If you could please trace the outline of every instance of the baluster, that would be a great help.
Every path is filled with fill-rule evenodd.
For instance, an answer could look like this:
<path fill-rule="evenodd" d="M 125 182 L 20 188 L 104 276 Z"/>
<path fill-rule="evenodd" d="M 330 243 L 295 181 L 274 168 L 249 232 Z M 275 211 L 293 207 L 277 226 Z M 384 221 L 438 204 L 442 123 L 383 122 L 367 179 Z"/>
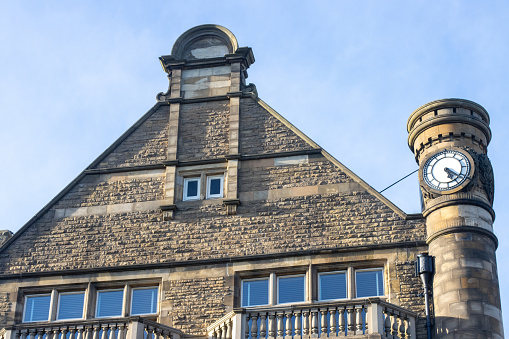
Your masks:
<path fill-rule="evenodd" d="M 398 318 L 399 325 L 398 328 L 398 334 L 399 338 L 404 339 L 406 338 L 406 334 L 404 320 L 403 316 L 400 314 Z"/>
<path fill-rule="evenodd" d="M 212 339 L 216 339 L 218 338 L 217 335 L 217 330 L 214 328 L 212 331 Z"/>
<path fill-rule="evenodd" d="M 115 324 L 110 324 L 109 327 L 110 330 L 109 339 L 116 339 L 116 333 L 117 325 Z"/>
<path fill-rule="evenodd" d="M 318 337 L 318 311 L 317 309 L 313 309 L 312 311 L 311 309 L 311 336 L 314 337 Z"/>
<path fill-rule="evenodd" d="M 124 323 L 120 323 L 122 324 L 118 324 L 118 339 L 125 339 L 125 329 L 126 327 Z"/>
<path fill-rule="evenodd" d="M 362 331 L 363 326 L 362 311 L 362 305 L 357 305 L 355 310 L 356 312 L 356 334 L 363 334 L 363 329 Z"/>
<path fill-rule="evenodd" d="M 389 310 L 386 308 L 385 307 L 383 312 L 385 317 L 384 322 L 385 336 L 389 338 L 391 331 L 391 322 Z"/>
<path fill-rule="evenodd" d="M 69 339 L 76 339 L 76 328 L 73 327 L 69 329 L 70 334 Z"/>
<path fill-rule="evenodd" d="M 398 316 L 397 312 L 393 311 L 395 313 L 393 313 L 391 318 L 392 328 L 392 334 L 394 338 L 396 338 L 398 334 Z"/>
<path fill-rule="evenodd" d="M 320 327 L 321 333 L 326 335 L 328 331 L 327 314 L 328 313 L 327 309 L 320 309 L 321 316 Z"/>
<path fill-rule="evenodd" d="M 46 335 L 46 339 L 52 339 L 53 337 L 51 328 L 47 328 L 45 329 Z M 54 338 L 57 339 L 59 338 Z"/>
<path fill-rule="evenodd" d="M 336 336 L 337 334 L 337 323 L 335 313 L 336 315 L 336 309 L 334 308 L 329 308 L 329 312 L 330 334 L 332 336 Z"/>
<path fill-rule="evenodd" d="M 406 327 L 405 336 L 406 339 L 413 339 L 415 338 L 411 338 L 411 323 L 409 318 L 408 315 L 405 319 L 405 323 Z"/>
<path fill-rule="evenodd" d="M 35 329 L 32 331 L 30 331 L 30 339 L 43 339 L 45 334 L 44 330 L 42 329 Z M 51 338 L 51 335 L 50 336 Z"/>
<path fill-rule="evenodd" d="M 93 325 L 93 339 L 99 339 L 100 325 Z"/>
<path fill-rule="evenodd" d="M 355 333 L 355 315 L 354 310 L 352 306 L 348 306 L 346 310 L 347 312 L 347 331 L 349 332 L 348 335 L 351 335 Z"/>
<path fill-rule="evenodd" d="M 292 327 L 292 318 L 293 312 L 291 311 L 287 311 L 286 314 L 286 334 L 285 339 L 292 339 L 293 328 Z"/>
<path fill-rule="evenodd" d="M 284 330 L 283 322 L 284 314 L 283 312 L 279 312 L 276 314 L 277 320 L 277 337 L 279 338 L 283 338 L 284 334 Z"/>
<path fill-rule="evenodd" d="M 249 324 L 250 318 L 249 314 L 246 314 L 245 317 L 246 320 L 245 325 L 245 338 L 248 339 L 249 339 L 250 328 Z M 220 337 L 219 334 L 218 337 Z"/>
<path fill-rule="evenodd" d="M 260 327 L 259 331 L 260 335 L 260 338 L 265 338 L 267 330 L 266 329 L 266 322 L 267 314 L 264 312 L 260 314 Z M 231 337 L 230 337 L 226 339 L 231 339 Z"/>
<path fill-rule="evenodd" d="M 227 337 L 227 326 L 226 328 L 227 324 L 226 323 L 222 323 L 224 324 L 221 324 L 221 339 L 226 339 Z"/>
<path fill-rule="evenodd" d="M 310 311 L 308 310 L 304 310 L 303 313 L 304 320 L 303 325 L 303 334 L 304 336 L 308 336 L 310 333 L 309 327 L 310 329 L 309 323 L 309 319 Z"/>
<path fill-rule="evenodd" d="M 258 314 L 252 314 L 251 317 L 252 321 L 251 330 L 251 338 L 253 339 L 257 339 L 258 335 L 258 326 L 257 322 L 258 318 Z"/>
<path fill-rule="evenodd" d="M 365 306 L 364 307 L 365 316 L 364 327 L 365 333 L 367 334 L 369 333 L 368 328 L 368 319 L 369 319 L 368 315 L 368 311 L 369 307 L 367 305 Z"/>
<path fill-rule="evenodd" d="M 275 325 L 276 325 L 275 317 L 275 313 L 271 312 L 269 313 L 268 328 L 269 332 L 268 333 L 268 338 L 270 339 L 274 339 L 276 335 Z"/>
<path fill-rule="evenodd" d="M 61 339 L 67 339 L 67 334 L 68 330 L 67 327 L 63 327 L 62 329 L 61 327 Z"/>
<path fill-rule="evenodd" d="M 21 330 L 20 337 L 19 335 L 20 339 L 27 339 L 27 337 L 28 331 L 26 329 L 22 329 L 24 330 Z"/>
<path fill-rule="evenodd" d="M 28 338 L 31 339 L 36 339 L 36 335 L 38 334 L 37 331 L 37 329 L 30 329 L 28 334 Z M 44 332 L 41 328 L 40 331 L 44 336 Z"/>
<path fill-rule="evenodd" d="M 226 324 L 227 328 L 226 337 L 226 339 L 232 339 L 232 330 L 233 324 L 231 319 L 229 319 Z"/>
<path fill-rule="evenodd" d="M 294 314 L 295 318 L 294 319 L 294 333 L 295 331 L 294 339 L 301 339 L 302 335 L 301 337 L 302 330 L 301 332 L 301 320 L 302 322 L 301 316 L 301 312 L 300 310 L 296 310 Z"/>
<path fill-rule="evenodd" d="M 342 306 L 338 311 L 339 312 L 338 323 L 339 321 L 338 327 L 339 325 L 339 331 L 338 335 L 342 336 L 346 336 L 346 331 L 344 312 L 345 314 L 345 310 Z"/>
<path fill-rule="evenodd" d="M 101 324 L 102 330 L 102 332 L 101 339 L 108 339 L 108 324 Z"/>
<path fill-rule="evenodd" d="M 221 339 L 222 335 L 222 331 L 221 327 L 218 327 L 217 330 L 217 338 L 220 339 Z M 247 338 L 249 338 L 249 327 L 246 327 L 246 332 L 247 330 L 246 337 Z"/>

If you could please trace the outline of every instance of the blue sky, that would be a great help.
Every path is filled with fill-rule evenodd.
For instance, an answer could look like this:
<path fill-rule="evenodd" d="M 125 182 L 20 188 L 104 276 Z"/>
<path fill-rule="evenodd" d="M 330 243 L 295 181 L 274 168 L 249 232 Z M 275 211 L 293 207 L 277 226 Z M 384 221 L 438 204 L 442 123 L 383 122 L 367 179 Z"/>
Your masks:
<path fill-rule="evenodd" d="M 33 216 L 155 103 L 155 95 L 167 89 L 168 82 L 157 58 L 170 53 L 173 42 L 186 30 L 196 25 L 210 23 L 223 25 L 235 34 L 241 46 L 252 46 L 256 61 L 250 68 L 248 81 L 256 84 L 261 98 L 378 191 L 418 168 L 407 145 L 406 120 L 415 109 L 432 100 L 455 97 L 472 100 L 484 106 L 490 114 L 493 139 L 488 151 L 495 171 L 495 231 L 500 243 L 497 253 L 506 330 L 509 326 L 509 275 L 509 261 L 501 260 L 509 255 L 509 195 L 503 194 L 509 190 L 506 129 L 508 125 L 509 89 L 509 3 L 503 1 L 208 1 L 0 1 L 0 158 L 2 162 L 0 169 L 0 229 L 17 230 Z M 383 193 L 408 213 L 419 212 L 417 174 Z"/>

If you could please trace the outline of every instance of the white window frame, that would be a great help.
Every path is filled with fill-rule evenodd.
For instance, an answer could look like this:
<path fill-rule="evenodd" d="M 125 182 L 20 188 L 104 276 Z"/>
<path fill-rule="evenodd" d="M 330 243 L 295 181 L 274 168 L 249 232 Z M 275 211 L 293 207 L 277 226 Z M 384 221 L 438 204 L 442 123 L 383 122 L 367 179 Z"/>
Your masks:
<path fill-rule="evenodd" d="M 159 304 L 160 295 L 159 286 L 147 286 L 145 287 L 141 287 L 131 288 L 130 293 L 130 298 L 129 315 L 131 316 L 136 315 L 134 316 L 147 315 L 156 315 L 158 314 Z M 156 298 L 156 308 L 154 313 L 141 313 L 133 314 L 132 308 L 133 306 L 133 301 L 134 291 L 137 290 L 142 290 L 145 289 L 157 289 Z"/>
<path fill-rule="evenodd" d="M 207 176 L 206 194 L 206 198 L 209 199 L 219 198 L 223 198 L 224 182 L 224 175 L 220 174 L 222 175 L 213 175 Z M 220 193 L 218 194 L 212 194 L 210 193 L 211 181 L 211 180 L 215 179 L 220 179 Z"/>
<path fill-rule="evenodd" d="M 348 282 L 349 278 L 347 270 L 342 270 L 338 271 L 330 271 L 318 272 L 317 275 L 317 284 L 318 288 L 317 293 L 317 300 L 320 301 L 329 301 L 340 300 L 344 300 L 348 299 Z M 345 298 L 331 299 L 321 299 L 321 283 L 320 276 L 322 275 L 326 275 L 337 274 L 342 272 L 345 276 Z"/>
<path fill-rule="evenodd" d="M 183 201 L 185 201 L 200 200 L 201 192 L 201 178 L 199 177 L 191 177 L 187 178 L 184 178 L 183 197 Z M 187 195 L 188 187 L 188 183 L 192 181 L 196 181 L 197 183 L 197 196 L 191 196 L 191 197 Z"/>
<path fill-rule="evenodd" d="M 51 315 L 52 296 L 52 294 L 50 293 L 44 293 L 42 294 L 33 294 L 25 295 L 23 309 L 22 322 L 25 323 L 29 323 L 45 321 L 50 321 Z M 27 303 L 27 299 L 31 297 L 42 297 L 44 296 L 50 296 L 50 303 L 48 311 L 48 316 L 47 320 L 37 320 L 25 321 Z"/>
<path fill-rule="evenodd" d="M 355 283 L 354 282 L 355 290 L 355 297 L 353 298 L 358 298 L 357 295 L 358 294 L 357 291 L 358 291 L 357 286 L 357 274 L 358 272 L 377 271 L 381 271 L 382 273 L 382 280 L 383 294 L 379 296 L 373 295 L 375 296 L 367 296 L 370 297 L 376 297 L 385 296 L 386 287 L 385 284 L 384 274 L 384 270 L 383 266 L 381 269 L 380 267 L 378 268 L 358 269 L 356 269 L 354 273 L 355 279 L 354 277 Z M 364 297 L 362 298 L 366 298 L 368 297 Z"/>
<path fill-rule="evenodd" d="M 62 292 L 58 293 L 57 309 L 56 314 L 55 316 L 57 321 L 67 321 L 71 320 L 84 319 L 85 315 L 86 292 L 87 291 L 74 291 L 72 292 Z M 64 295 L 69 295 L 72 294 L 83 294 L 83 298 L 82 315 L 80 318 L 74 318 L 60 319 L 58 318 L 60 309 L 60 304 L 61 296 Z"/>
<path fill-rule="evenodd" d="M 276 299 L 277 305 L 297 304 L 306 302 L 306 291 L 307 289 L 306 274 L 295 274 L 291 275 L 278 275 L 277 278 L 276 290 L 277 296 L 277 301 Z M 298 301 L 286 303 L 281 303 L 279 299 L 280 298 L 279 287 L 279 282 L 281 278 L 291 278 L 293 277 L 303 277 L 304 279 L 304 300 L 302 301 Z"/>
<path fill-rule="evenodd" d="M 95 309 L 94 318 L 100 319 L 111 318 L 122 317 L 123 315 L 123 311 L 125 308 L 125 295 L 126 291 L 125 286 L 121 288 L 104 289 L 98 290 L 96 292 L 96 302 Z M 99 294 L 103 292 L 111 292 L 113 291 L 121 291 L 123 292 L 122 303 L 121 307 L 122 306 L 120 315 L 106 316 L 101 316 L 101 318 L 98 314 L 99 304 Z"/>
<path fill-rule="evenodd" d="M 269 276 L 265 276 L 267 277 L 256 278 L 244 279 L 241 280 L 241 297 L 240 301 L 241 307 L 255 307 L 271 305 L 270 294 L 271 296 L 271 280 Z M 262 280 L 266 280 L 268 284 L 267 299 L 268 303 L 267 304 L 251 306 L 243 306 L 242 303 L 244 299 L 244 294 L 245 292 L 243 286 L 243 282 L 256 281 L 260 281 Z"/>

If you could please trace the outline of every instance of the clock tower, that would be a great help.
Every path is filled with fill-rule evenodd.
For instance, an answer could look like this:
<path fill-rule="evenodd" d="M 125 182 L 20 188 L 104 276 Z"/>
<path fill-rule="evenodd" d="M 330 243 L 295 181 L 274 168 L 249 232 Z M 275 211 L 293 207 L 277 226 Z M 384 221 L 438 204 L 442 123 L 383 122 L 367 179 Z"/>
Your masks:
<path fill-rule="evenodd" d="M 492 208 L 494 193 L 493 171 L 487 153 L 487 147 L 490 141 L 489 115 L 483 107 L 471 101 L 459 99 L 444 99 L 431 102 L 418 108 L 409 118 L 407 126 L 409 134 L 408 143 L 419 165 L 419 180 L 423 201 L 423 215 L 426 219 L 427 239 L 429 254 L 435 258 L 435 273 L 433 286 L 434 338 L 503 338 L 503 334 L 499 286 L 495 253 L 498 243 L 493 231 L 494 212 Z"/>

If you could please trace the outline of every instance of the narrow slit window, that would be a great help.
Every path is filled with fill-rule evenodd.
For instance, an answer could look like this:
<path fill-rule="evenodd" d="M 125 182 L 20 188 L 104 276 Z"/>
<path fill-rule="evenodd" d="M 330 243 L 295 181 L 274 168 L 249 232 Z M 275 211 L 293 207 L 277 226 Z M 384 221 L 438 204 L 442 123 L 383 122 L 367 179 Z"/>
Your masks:
<path fill-rule="evenodd" d="M 58 320 L 73 319 L 80 319 L 83 317 L 84 301 L 84 295 L 83 291 L 78 293 L 61 293 L 59 296 L 58 313 L 57 318 Z"/>
<path fill-rule="evenodd" d="M 358 298 L 379 296 L 383 296 L 384 294 L 383 269 L 371 269 L 369 270 L 360 270 L 356 271 L 355 277 L 356 287 L 356 297 Z"/>
<path fill-rule="evenodd" d="M 152 287 L 148 288 L 138 288 L 132 290 L 131 315 L 153 314 L 157 313 L 158 291 L 158 287 Z"/>
<path fill-rule="evenodd" d="M 106 317 L 117 317 L 122 316 L 123 296 L 123 289 L 119 290 L 98 291 L 97 301 L 96 316 L 97 318 Z"/>
<path fill-rule="evenodd" d="M 207 177 L 207 199 L 214 198 L 222 198 L 223 196 L 223 184 L 224 178 L 221 174 L 220 176 L 211 176 Z"/>
<path fill-rule="evenodd" d="M 23 322 L 27 322 L 48 321 L 49 319 L 49 312 L 51 300 L 51 295 L 47 295 L 27 296 L 25 300 L 25 306 Z"/>
<path fill-rule="evenodd" d="M 200 198 L 200 178 L 185 178 L 184 181 L 184 190 L 183 199 L 184 201 L 193 200 L 199 200 Z"/>
<path fill-rule="evenodd" d="M 244 280 L 242 282 L 242 306 L 244 307 L 264 305 L 269 305 L 269 278 L 264 278 L 260 279 Z"/>

